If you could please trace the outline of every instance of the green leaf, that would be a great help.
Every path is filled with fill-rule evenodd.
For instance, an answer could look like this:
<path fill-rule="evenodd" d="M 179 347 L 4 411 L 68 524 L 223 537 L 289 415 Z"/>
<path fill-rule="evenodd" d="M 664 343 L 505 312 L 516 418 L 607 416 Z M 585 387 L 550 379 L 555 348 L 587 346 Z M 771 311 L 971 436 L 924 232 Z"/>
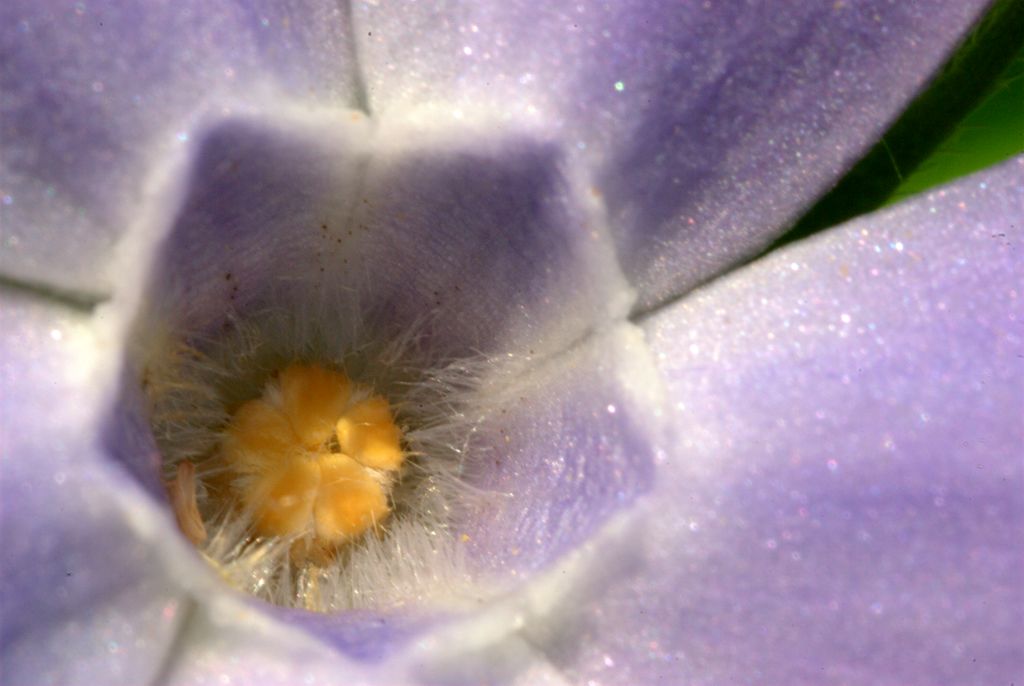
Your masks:
<path fill-rule="evenodd" d="M 928 177 L 916 178 L 916 172 L 940 175 L 944 182 L 1004 158 L 1019 150 L 1021 126 L 1013 127 L 1014 104 L 991 106 L 998 110 L 999 123 L 985 123 L 991 143 L 970 139 L 965 143 L 955 143 L 955 136 L 968 125 L 966 119 L 971 114 L 986 107 L 991 95 L 1010 90 L 1006 97 L 1013 98 L 1014 89 L 1019 95 L 1020 79 L 1013 76 L 1016 60 L 1024 51 L 1024 0 L 997 0 L 983 19 L 967 37 L 928 87 L 911 104 L 880 140 L 829 193 L 822 198 L 785 234 L 769 247 L 769 251 L 881 207 L 898 193 L 903 197 L 929 185 Z M 966 147 L 979 149 L 977 156 L 971 155 L 959 169 L 947 169 L 947 157 L 961 157 Z M 959 155 L 941 153 L 946 142 L 959 146 Z M 942 155 L 933 164 L 932 155 Z M 915 185 L 902 188 L 905 181 Z"/>

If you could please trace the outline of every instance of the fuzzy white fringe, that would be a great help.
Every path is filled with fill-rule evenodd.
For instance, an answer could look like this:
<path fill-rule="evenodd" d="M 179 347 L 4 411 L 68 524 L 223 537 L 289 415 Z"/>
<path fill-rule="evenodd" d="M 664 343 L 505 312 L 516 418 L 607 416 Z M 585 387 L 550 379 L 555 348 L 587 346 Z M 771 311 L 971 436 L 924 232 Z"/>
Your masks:
<path fill-rule="evenodd" d="M 519 373 L 525 361 L 504 355 L 499 362 L 482 356 L 460 361 L 430 359 L 423 341 L 424 321 L 397 336 L 364 329 L 365 313 L 343 310 L 340 302 L 334 312 L 270 309 L 242 319 L 229 316 L 216 335 L 176 334 L 147 322 L 137 328 L 139 376 L 150 401 L 150 417 L 168 481 L 182 460 L 196 464 L 198 506 L 209 535 L 200 552 L 232 586 L 279 605 L 324 612 L 352 609 L 384 609 L 409 604 L 425 607 L 468 608 L 501 591 L 495 583 L 474 577 L 467 562 L 464 542 L 452 526 L 454 513 L 504 495 L 476 490 L 462 479 L 476 426 L 502 402 L 494 390 Z M 316 362 L 343 369 L 350 378 L 386 396 L 393 405 L 410 457 L 392 492 L 393 514 L 381 533 L 368 535 L 340 550 L 329 565 L 295 564 L 289 552 L 294 540 L 253 538 L 251 525 L 236 508 L 225 509 L 208 498 L 204 482 L 217 474 L 216 452 L 230 415 L 244 401 L 260 395 L 268 377 L 294 360 Z M 162 321 L 188 320 L 186 312 Z"/>

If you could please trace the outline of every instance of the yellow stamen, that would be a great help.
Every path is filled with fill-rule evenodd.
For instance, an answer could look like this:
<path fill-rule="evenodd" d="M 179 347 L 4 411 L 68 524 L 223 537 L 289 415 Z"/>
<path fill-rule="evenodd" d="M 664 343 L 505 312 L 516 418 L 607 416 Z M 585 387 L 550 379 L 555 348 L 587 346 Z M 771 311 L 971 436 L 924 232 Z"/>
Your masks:
<path fill-rule="evenodd" d="M 243 474 L 256 474 L 275 469 L 280 463 L 295 455 L 299 447 L 299 441 L 284 412 L 257 398 L 246 403 L 236 412 L 227 428 L 222 448 L 223 457 L 233 469 Z"/>
<path fill-rule="evenodd" d="M 384 473 L 399 470 L 403 461 L 400 429 L 395 425 L 388 402 L 381 396 L 368 396 L 364 389 L 357 389 L 344 374 L 313 365 L 292 364 L 278 374 L 279 394 L 272 386 L 262 397 L 243 404 L 231 419 L 225 433 L 221 454 L 230 475 L 227 497 L 235 497 L 252 517 L 257 536 L 297 536 L 308 542 L 305 548 L 326 550 L 362 534 L 387 518 L 390 513 L 388 498 L 391 477 Z M 367 399 L 350 404 L 353 395 Z"/>
<path fill-rule="evenodd" d="M 284 462 L 272 471 L 254 481 L 244 492 L 244 504 L 254 512 L 257 531 L 260 535 L 269 536 L 301 535 L 311 530 L 313 508 L 318 496 L 321 479 L 319 465 L 315 462 L 300 458 Z"/>
<path fill-rule="evenodd" d="M 394 423 L 388 402 L 382 396 L 373 396 L 350 407 L 337 423 L 336 429 L 339 445 L 342 453 L 353 456 L 360 463 L 371 468 L 394 471 L 400 468 L 404 458 L 400 444 L 401 432 Z"/>
<path fill-rule="evenodd" d="M 370 471 L 345 455 L 323 455 L 320 460 L 321 474 L 321 487 L 314 511 L 317 537 L 327 541 L 337 542 L 359 535 L 387 517 L 389 508 L 386 495 L 379 481 L 375 479 Z"/>
<path fill-rule="evenodd" d="M 280 373 L 280 384 L 284 411 L 294 430 L 306 448 L 315 450 L 331 437 L 335 423 L 349 402 L 351 382 L 344 374 L 311 365 L 293 364 Z"/>

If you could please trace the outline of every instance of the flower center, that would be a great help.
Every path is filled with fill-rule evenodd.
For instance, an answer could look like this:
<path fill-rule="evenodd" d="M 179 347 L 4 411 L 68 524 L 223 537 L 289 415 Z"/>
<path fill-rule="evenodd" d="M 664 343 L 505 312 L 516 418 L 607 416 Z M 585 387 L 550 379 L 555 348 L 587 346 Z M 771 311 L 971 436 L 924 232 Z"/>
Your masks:
<path fill-rule="evenodd" d="M 342 544 L 378 527 L 390 514 L 389 496 L 392 484 L 404 460 L 400 429 L 396 426 L 387 400 L 350 380 L 345 374 L 315 365 L 290 364 L 267 383 L 260 397 L 241 404 L 228 423 L 210 466 L 209 499 L 224 509 L 235 508 L 250 520 L 257 537 L 283 537 L 297 542 L 292 549 L 292 558 L 313 553 L 328 554 Z M 185 534 L 196 543 L 206 539 L 194 498 L 194 472 L 190 465 L 179 469 L 171 491 L 177 517 Z"/>

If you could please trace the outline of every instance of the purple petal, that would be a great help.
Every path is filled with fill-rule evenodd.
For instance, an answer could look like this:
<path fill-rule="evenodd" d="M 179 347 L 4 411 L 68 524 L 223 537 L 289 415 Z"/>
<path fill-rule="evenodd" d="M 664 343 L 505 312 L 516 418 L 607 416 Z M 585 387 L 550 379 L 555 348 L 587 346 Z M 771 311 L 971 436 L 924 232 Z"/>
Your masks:
<path fill-rule="evenodd" d="M 596 337 L 569 352 L 538 363 L 530 372 L 489 392 L 480 403 L 488 407 L 487 416 L 476 428 L 465 477 L 473 486 L 489 493 L 504 494 L 470 509 L 456 525 L 471 536 L 470 548 L 485 567 L 505 573 L 522 573 L 541 568 L 586 542 L 609 517 L 627 508 L 651 488 L 654 471 L 654 444 L 661 429 L 655 409 L 659 400 L 647 384 L 654 377 L 643 342 L 633 327 L 623 326 Z"/>
<path fill-rule="evenodd" d="M 425 131 L 372 130 L 365 119 L 346 123 L 291 121 L 270 125 L 241 120 L 220 123 L 202 138 L 188 180 L 188 187 L 166 239 L 156 249 L 152 308 L 170 311 L 190 332 L 220 332 L 227 311 L 246 317 L 267 308 L 306 312 L 328 332 L 333 346 L 345 348 L 349 334 L 338 332 L 354 321 L 366 329 L 382 328 L 381 336 L 413 332 L 424 334 L 435 358 L 514 350 L 539 355 L 569 344 L 598 323 L 627 312 L 631 293 L 617 273 L 609 246 L 595 238 L 587 208 L 576 204 L 577 191 L 563 172 L 560 150 L 526 136 L 471 135 L 468 141 L 437 139 Z"/>
<path fill-rule="evenodd" d="M 215 679 L 222 683 L 268 686 L 312 683 L 327 686 L 350 686 L 388 683 L 397 686 L 407 682 L 389 674 L 374 673 L 337 655 L 313 637 L 270 622 L 257 610 L 241 611 L 237 608 L 226 609 L 220 606 L 221 601 L 213 597 L 208 607 L 196 606 L 173 654 L 169 658 L 163 682 L 171 686 L 203 686 Z"/>
<path fill-rule="evenodd" d="M 573 662 L 577 679 L 652 684 L 659 678 L 698 683 L 1019 683 L 1024 659 L 1024 538 L 1024 480 L 1020 410 L 1022 405 L 1020 216 L 1024 216 L 1024 157 L 976 177 L 784 250 L 713 283 L 644 323 L 672 398 L 676 438 L 670 459 L 661 470 L 648 540 L 650 566 L 638 580 L 614 590 L 590 614 L 589 642 Z"/>
<path fill-rule="evenodd" d="M 18 635 L 3 647 L 4 667 L 2 671 L 4 683 L 13 686 L 41 684 L 83 685 L 114 683 L 149 683 L 158 674 L 176 632 L 183 602 L 167 589 L 170 584 L 165 577 L 155 576 L 130 584 L 124 589 L 91 601 L 72 615 L 44 623 Z"/>
<path fill-rule="evenodd" d="M 368 169 L 364 201 L 356 211 L 351 228 L 367 236 L 350 257 L 374 266 L 364 298 L 384 301 L 389 320 L 410 321 L 432 311 L 436 333 L 430 345 L 437 350 L 519 350 L 537 354 L 563 348 L 599 322 L 624 315 L 633 295 L 618 271 L 613 254 L 596 229 L 596 221 L 565 168 L 564 152 L 557 146 L 521 133 L 471 135 L 467 130 L 458 139 L 415 142 L 415 131 L 403 133 L 412 140 L 374 153 Z M 391 138 L 386 128 L 377 137 Z"/>
<path fill-rule="evenodd" d="M 868 146 L 936 68 L 987 3 L 982 0 L 945 0 L 923 4 L 872 0 L 868 2 L 654 3 L 468 2 L 453 0 L 439 4 L 364 3 L 354 13 L 372 108 L 385 116 L 403 116 L 409 108 L 431 105 L 434 117 L 457 124 L 460 117 L 480 117 L 498 127 L 515 120 L 539 120 L 558 131 L 567 148 L 578 150 L 603 193 L 626 274 L 641 290 L 641 306 L 660 302 L 703 281 L 770 242 Z"/>
<path fill-rule="evenodd" d="M 136 488 L 106 467 L 89 428 L 100 399 L 95 375 L 96 341 L 85 317 L 16 293 L 5 292 L 0 310 L 2 377 L 2 462 L 0 466 L 0 541 L 0 646 L 5 684 L 96 684 L 115 679 L 125 683 L 146 683 L 157 671 L 178 627 L 182 592 L 161 569 L 149 543 L 141 539 L 136 526 L 128 521 L 123 503 Z"/>
<path fill-rule="evenodd" d="M 115 277 L 107 272 L 112 244 L 138 216 L 151 173 L 178 150 L 198 121 L 228 113 L 280 110 L 284 98 L 296 103 L 345 107 L 355 102 L 346 14 L 333 2 L 251 2 L 178 0 L 140 3 L 101 3 L 13 0 L 0 9 L 0 86 L 5 102 L 0 121 L 5 153 L 0 164 L 1 216 L 6 242 L 0 268 L 6 276 L 94 293 L 109 289 Z"/>

